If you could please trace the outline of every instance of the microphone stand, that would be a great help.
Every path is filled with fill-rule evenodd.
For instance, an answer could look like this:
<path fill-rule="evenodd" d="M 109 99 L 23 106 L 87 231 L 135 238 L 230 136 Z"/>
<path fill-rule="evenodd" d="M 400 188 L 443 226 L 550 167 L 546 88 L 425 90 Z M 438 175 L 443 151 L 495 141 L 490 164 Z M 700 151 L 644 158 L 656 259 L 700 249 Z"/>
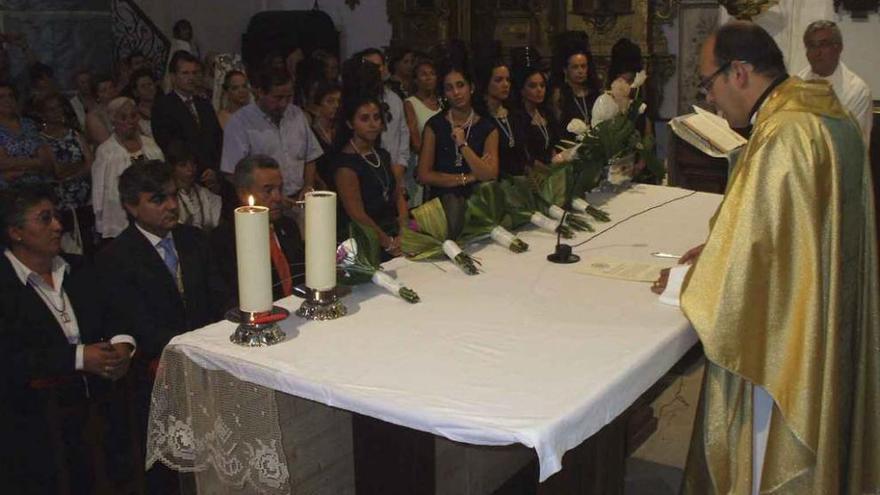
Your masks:
<path fill-rule="evenodd" d="M 546 256 L 547 260 L 553 263 L 562 264 L 572 264 L 580 261 L 580 257 L 572 252 L 572 246 L 562 243 L 560 228 L 569 214 L 569 210 L 572 199 L 573 185 L 567 185 L 566 190 L 566 198 L 564 212 L 560 220 L 557 229 L 557 241 L 554 252 Z"/>

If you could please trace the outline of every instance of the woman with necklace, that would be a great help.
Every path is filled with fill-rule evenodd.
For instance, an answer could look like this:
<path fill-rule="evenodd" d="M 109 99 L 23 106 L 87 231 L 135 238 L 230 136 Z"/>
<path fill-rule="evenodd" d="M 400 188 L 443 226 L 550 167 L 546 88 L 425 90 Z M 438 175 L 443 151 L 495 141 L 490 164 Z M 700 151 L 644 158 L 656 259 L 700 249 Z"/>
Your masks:
<path fill-rule="evenodd" d="M 90 205 L 91 193 L 91 180 L 90 171 L 94 157 L 83 136 L 69 125 L 64 112 L 64 98 L 56 93 L 34 100 L 34 107 L 41 120 L 42 127 L 41 136 L 52 150 L 56 165 L 54 172 L 56 183 L 56 193 L 65 233 L 72 233 L 74 239 L 81 239 L 82 254 L 92 255 L 94 216 Z"/>
<path fill-rule="evenodd" d="M 494 180 L 498 175 L 498 131 L 490 119 L 477 115 L 472 105 L 474 86 L 466 71 L 457 67 L 452 67 L 441 77 L 444 95 L 449 103 L 449 109 L 432 117 L 425 126 L 418 166 L 418 180 L 428 188 L 425 195 L 426 200 L 436 197 L 453 196 L 464 198 L 470 195 L 474 182 Z"/>
<path fill-rule="evenodd" d="M 311 127 L 324 153 L 316 162 L 316 169 L 321 186 L 331 190 L 335 189 L 334 184 L 334 171 L 332 158 L 339 120 L 338 116 L 342 93 L 341 87 L 335 82 L 319 79 L 310 85 L 308 92 L 309 105 L 308 112 L 311 117 Z"/>
<path fill-rule="evenodd" d="M 415 76 L 415 93 L 404 101 L 404 110 L 409 131 L 411 153 L 406 175 L 406 188 L 410 206 L 415 207 L 422 203 L 422 188 L 415 179 L 422 140 L 422 134 L 429 119 L 441 111 L 442 107 L 437 96 L 437 77 L 434 63 L 429 58 L 419 59 L 414 68 Z"/>
<path fill-rule="evenodd" d="M 347 226 L 349 221 L 354 221 L 374 229 L 385 252 L 392 257 L 402 255 L 399 233 L 408 219 L 408 209 L 401 185 L 402 167 L 392 165 L 390 154 L 381 147 L 377 148 L 384 125 L 383 114 L 379 101 L 371 96 L 357 96 L 346 102 L 344 109 L 344 126 L 340 128 L 339 142 L 344 144 L 333 159 L 335 171 L 335 182 L 344 215 L 340 224 L 340 238 L 348 238 Z"/>
<path fill-rule="evenodd" d="M 546 168 L 551 162 L 555 147 L 559 140 L 559 131 L 557 123 L 546 105 L 546 90 L 547 82 L 543 72 L 536 67 L 524 67 L 520 72 L 517 85 L 521 99 L 523 112 L 528 122 L 525 143 L 530 167 Z"/>
<path fill-rule="evenodd" d="M 499 130 L 499 176 L 504 177 L 525 174 L 529 163 L 525 146 L 528 121 L 521 112 L 512 112 L 509 106 L 509 100 L 512 84 L 510 67 L 500 59 L 487 66 L 490 71 L 481 78 L 483 102 L 486 114 L 492 117 L 493 122 Z"/>
<path fill-rule="evenodd" d="M 139 128 L 139 116 L 135 102 L 128 97 L 118 97 L 111 101 L 107 106 L 114 131 L 108 139 L 97 148 L 91 173 L 92 177 L 92 205 L 95 213 L 96 229 L 103 239 L 112 239 L 119 235 L 129 224 L 127 216 L 123 209 L 118 189 L 119 176 L 135 161 L 144 160 L 165 160 L 161 150 L 152 138 L 142 135 Z"/>
<path fill-rule="evenodd" d="M 61 255 L 61 226 L 51 190 L 46 185 L 18 184 L 0 193 L 0 245 L 5 249 L 0 259 L 0 313 L 3 317 L 2 333 L 4 342 L 0 355 L 4 402 L 15 405 L 6 409 L 0 429 L 0 437 L 15 445 L 15 462 L 4 465 L 4 484 L 16 493 L 96 493 L 101 480 L 106 481 L 112 471 L 117 480 L 131 479 L 136 473 L 121 469 L 136 464 L 130 456 L 130 438 L 125 432 L 122 418 L 123 396 L 113 382 L 127 374 L 135 341 L 130 335 L 113 335 L 122 326 L 105 287 L 99 284 L 96 274 L 81 256 Z M 109 492 L 122 492 L 121 487 L 111 486 Z"/>
<path fill-rule="evenodd" d="M 562 79 L 553 91 L 551 100 L 556 119 L 560 126 L 565 129 L 572 119 L 579 119 L 588 124 L 591 122 L 591 110 L 600 92 L 593 66 L 592 54 L 584 47 L 580 46 L 573 46 L 562 51 L 562 56 L 557 58 L 558 72 Z M 571 140 L 574 136 L 564 131 L 563 138 Z"/>

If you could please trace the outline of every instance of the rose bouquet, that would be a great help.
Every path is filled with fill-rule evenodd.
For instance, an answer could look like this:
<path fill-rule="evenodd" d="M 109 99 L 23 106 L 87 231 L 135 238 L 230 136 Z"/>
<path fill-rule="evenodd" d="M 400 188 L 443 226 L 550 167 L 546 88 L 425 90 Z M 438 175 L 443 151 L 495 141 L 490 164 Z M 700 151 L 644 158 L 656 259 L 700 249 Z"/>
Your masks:
<path fill-rule="evenodd" d="M 521 253 L 527 250 L 529 245 L 508 230 L 511 226 L 511 221 L 505 210 L 505 199 L 503 190 L 498 182 L 493 181 L 480 184 L 473 192 L 467 202 L 462 238 L 464 242 L 470 242 L 479 238 L 489 237 L 495 242 L 507 248 L 514 253 Z"/>
<path fill-rule="evenodd" d="M 356 285 L 370 282 L 398 296 L 409 303 L 416 303 L 420 301 L 418 294 L 413 290 L 401 284 L 387 273 L 382 270 L 380 263 L 380 247 L 378 238 L 373 230 L 356 222 L 351 222 L 349 228 L 350 238 L 339 245 L 337 249 L 337 265 L 340 273 L 339 282 L 346 285 Z"/>
<path fill-rule="evenodd" d="M 439 198 L 435 198 L 411 211 L 417 225 L 403 228 L 401 239 L 403 251 L 409 259 L 416 260 L 432 259 L 446 256 L 468 275 L 475 275 L 479 273 L 479 262 L 461 249 L 456 240 L 448 239 L 448 224 L 447 217 Z"/>
<path fill-rule="evenodd" d="M 522 176 L 513 176 L 501 182 L 501 189 L 504 193 L 506 209 L 506 213 L 509 217 L 513 229 L 529 223 L 549 232 L 558 233 L 564 238 L 569 239 L 574 238 L 574 233 L 571 228 L 558 220 L 550 218 L 540 211 L 540 206 L 530 179 Z"/>

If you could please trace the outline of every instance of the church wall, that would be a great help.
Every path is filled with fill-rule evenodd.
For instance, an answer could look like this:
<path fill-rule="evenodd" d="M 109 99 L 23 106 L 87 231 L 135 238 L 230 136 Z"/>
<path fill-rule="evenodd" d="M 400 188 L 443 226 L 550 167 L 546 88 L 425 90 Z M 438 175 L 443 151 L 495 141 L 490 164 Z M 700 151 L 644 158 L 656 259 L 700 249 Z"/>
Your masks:
<path fill-rule="evenodd" d="M 172 23 L 181 18 L 187 18 L 193 23 L 198 41 L 204 52 L 240 52 L 241 37 L 251 16 L 265 10 L 309 10 L 315 5 L 314 0 L 155 0 L 137 0 L 138 4 L 170 38 Z M 391 27 L 388 21 L 384 0 L 361 0 L 355 9 L 351 10 L 344 0 L 318 0 L 319 7 L 331 16 L 340 34 L 342 55 L 346 56 L 366 47 L 387 45 L 391 37 Z"/>

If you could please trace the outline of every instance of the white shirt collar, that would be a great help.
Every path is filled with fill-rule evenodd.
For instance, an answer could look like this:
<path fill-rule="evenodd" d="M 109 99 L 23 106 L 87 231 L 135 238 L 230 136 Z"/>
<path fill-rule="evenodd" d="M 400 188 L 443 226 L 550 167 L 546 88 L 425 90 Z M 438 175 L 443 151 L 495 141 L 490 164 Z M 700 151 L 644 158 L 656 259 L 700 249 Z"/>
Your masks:
<path fill-rule="evenodd" d="M 194 102 L 195 95 L 192 95 L 188 97 L 184 95 L 175 89 L 174 92 L 181 100 L 185 103 L 189 101 L 193 101 Z"/>
<path fill-rule="evenodd" d="M 41 276 L 26 266 L 8 248 L 4 250 L 4 254 L 10 262 L 18 278 L 23 285 L 27 285 L 29 281 L 32 283 L 46 285 Z M 59 287 L 63 280 L 63 275 L 69 272 L 70 266 L 64 259 L 59 256 L 55 256 L 52 261 L 52 269 L 53 281 Z M 58 287 L 54 287 L 55 291 Z"/>
<path fill-rule="evenodd" d="M 136 222 L 134 222 L 136 227 L 147 239 L 153 247 L 157 247 L 160 242 L 167 238 L 173 238 L 171 231 L 164 237 L 166 238 L 161 238 L 150 232 L 144 229 Z"/>

